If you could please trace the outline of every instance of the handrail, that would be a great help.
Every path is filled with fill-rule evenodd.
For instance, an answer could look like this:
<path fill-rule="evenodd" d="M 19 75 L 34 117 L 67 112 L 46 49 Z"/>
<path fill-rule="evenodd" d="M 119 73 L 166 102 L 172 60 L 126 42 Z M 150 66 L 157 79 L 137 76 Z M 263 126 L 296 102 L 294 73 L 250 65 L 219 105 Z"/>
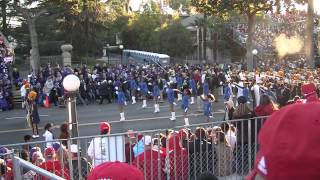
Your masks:
<path fill-rule="evenodd" d="M 65 180 L 65 179 L 54 174 L 39 167 L 34 165 L 33 164 L 22 159 L 18 157 L 14 156 L 13 157 L 13 165 L 14 175 L 14 179 L 23 179 L 21 173 L 21 167 L 23 167 L 33 171 L 39 174 L 52 180 Z"/>

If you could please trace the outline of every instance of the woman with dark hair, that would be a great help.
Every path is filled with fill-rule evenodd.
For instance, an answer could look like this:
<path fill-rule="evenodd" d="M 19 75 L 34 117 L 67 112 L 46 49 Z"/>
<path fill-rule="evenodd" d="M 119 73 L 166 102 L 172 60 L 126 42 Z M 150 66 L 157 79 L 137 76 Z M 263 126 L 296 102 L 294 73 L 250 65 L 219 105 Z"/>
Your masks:
<path fill-rule="evenodd" d="M 237 102 L 238 100 L 238 105 L 235 110 L 233 114 L 233 119 L 243 119 L 252 117 L 252 111 L 249 107 L 247 103 L 247 101 L 245 97 L 243 96 L 239 96 Z"/>
<path fill-rule="evenodd" d="M 232 150 L 230 145 L 225 137 L 225 135 L 221 130 L 219 133 L 218 131 L 216 135 L 218 141 L 216 145 L 217 160 L 216 171 L 215 171 L 217 176 L 220 177 L 227 176 L 231 174 L 232 172 L 232 163 L 233 155 Z"/>
<path fill-rule="evenodd" d="M 43 135 L 43 138 L 44 136 L 46 143 L 47 141 L 46 146 L 47 147 L 52 147 L 54 137 L 52 131 L 53 124 L 51 123 L 47 123 L 44 128 L 45 132 Z"/>
<path fill-rule="evenodd" d="M 30 91 L 32 92 L 29 92 L 28 96 L 26 110 L 27 108 L 28 115 L 31 121 L 30 121 L 32 129 L 33 134 L 32 137 L 34 138 L 38 138 L 39 136 L 38 124 L 40 123 L 40 117 L 38 111 L 38 109 L 36 101 L 37 97 L 37 93 L 34 91 Z"/>
<path fill-rule="evenodd" d="M 260 102 L 259 107 L 258 105 L 255 109 L 255 112 L 256 116 L 268 116 L 272 114 L 274 112 L 278 110 L 277 104 L 276 106 L 271 100 L 270 97 L 266 95 L 262 95 L 260 98 Z"/>
<path fill-rule="evenodd" d="M 68 125 L 65 123 L 61 125 L 60 128 L 60 134 L 59 139 L 66 139 L 70 138 L 69 132 L 68 129 Z M 61 143 L 67 148 L 68 148 L 67 143 L 68 141 L 67 140 L 63 140 Z"/>

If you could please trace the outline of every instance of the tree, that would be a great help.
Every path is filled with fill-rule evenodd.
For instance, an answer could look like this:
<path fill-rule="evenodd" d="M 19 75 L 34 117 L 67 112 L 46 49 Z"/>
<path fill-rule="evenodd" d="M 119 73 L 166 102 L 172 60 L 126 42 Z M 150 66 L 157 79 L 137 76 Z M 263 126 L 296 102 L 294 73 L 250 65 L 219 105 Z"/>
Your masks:
<path fill-rule="evenodd" d="M 200 53 L 200 57 L 199 58 L 204 60 L 205 61 L 207 60 L 206 53 L 207 53 L 206 48 L 207 50 L 207 30 L 210 28 L 212 28 L 213 22 L 214 22 L 212 17 L 208 16 L 207 14 L 203 14 L 203 18 L 196 18 L 195 22 L 191 25 L 195 26 L 200 27 L 200 31 L 199 36 L 201 36 L 196 38 L 198 38 L 202 41 L 201 42 L 199 45 L 202 53 Z"/>
<path fill-rule="evenodd" d="M 315 66 L 315 61 L 314 52 L 315 54 L 314 48 L 313 33 L 314 35 L 313 29 L 314 31 L 314 0 L 284 0 L 285 7 L 286 6 L 288 7 L 293 6 L 291 5 L 295 3 L 300 4 L 308 4 L 307 16 L 306 27 L 306 33 L 305 46 L 305 50 L 307 61 L 307 63 L 310 68 L 314 68 Z"/>
<path fill-rule="evenodd" d="M 52 0 L 47 2 L 48 6 L 54 7 L 59 15 L 57 18 L 59 21 L 58 31 L 62 32 L 58 38 L 61 41 L 72 44 L 74 48 L 73 53 L 73 59 L 92 56 L 97 56 L 101 55 L 103 44 L 105 40 L 106 32 L 107 31 L 106 22 L 110 19 L 109 12 L 107 9 L 108 4 L 95 0 L 87 0 L 83 1 L 75 0 Z"/>
<path fill-rule="evenodd" d="M 191 5 L 191 0 L 170 0 L 169 2 L 169 6 L 173 9 L 177 11 L 182 12 L 184 11 L 189 12 L 189 9 Z"/>
<path fill-rule="evenodd" d="M 47 12 L 47 8 L 40 5 L 43 1 L 32 0 L 26 1 L 23 3 L 21 3 L 17 0 L 15 0 L 14 7 L 14 8 L 17 12 L 18 16 L 22 17 L 26 22 L 27 22 L 30 36 L 31 45 L 32 49 L 30 50 L 31 54 L 30 58 L 32 69 L 35 74 L 39 73 L 40 63 L 40 56 L 39 49 L 38 36 L 36 28 L 36 20 Z M 30 7 L 30 5 L 34 5 L 37 7 Z"/>
<path fill-rule="evenodd" d="M 314 29 L 314 13 L 313 0 L 308 0 L 308 6 L 307 19 L 307 23 L 306 34 L 307 38 L 305 44 L 305 49 L 307 60 L 308 65 L 310 68 L 314 68 L 315 66 L 314 49 L 313 37 Z"/>
<path fill-rule="evenodd" d="M 2 33 L 6 35 L 7 35 L 8 24 L 7 23 L 7 15 L 6 11 L 7 7 L 7 1 L 9 0 L 2 0 L 0 4 L 1 8 L 2 24 Z"/>
<path fill-rule="evenodd" d="M 160 43 L 160 52 L 163 53 L 167 54 L 173 57 L 184 57 L 193 53 L 193 49 L 192 45 L 193 43 L 192 36 L 189 31 L 178 22 L 174 22 L 174 23 L 170 25 L 166 28 L 161 31 L 160 34 L 159 45 Z"/>
<path fill-rule="evenodd" d="M 125 47 L 134 49 L 138 49 L 142 50 L 151 51 L 157 41 L 150 41 L 149 38 L 153 36 L 157 33 L 157 29 L 161 27 L 161 15 L 159 14 L 155 14 L 149 13 L 149 10 L 145 13 L 136 15 L 130 20 L 131 22 L 124 30 L 122 33 L 123 40 Z"/>
<path fill-rule="evenodd" d="M 272 10 L 273 6 L 273 1 L 265 0 L 240 0 L 220 1 L 198 0 L 192 0 L 192 4 L 197 8 L 197 10 L 203 13 L 207 13 L 213 15 L 226 16 L 229 12 L 236 11 L 240 14 L 246 15 L 247 16 L 248 24 L 248 36 L 246 44 L 247 53 L 246 54 L 246 58 L 247 66 L 249 70 L 253 70 L 253 63 L 252 44 L 254 33 L 255 22 L 256 18 L 256 14 L 260 12 L 264 12 Z"/>

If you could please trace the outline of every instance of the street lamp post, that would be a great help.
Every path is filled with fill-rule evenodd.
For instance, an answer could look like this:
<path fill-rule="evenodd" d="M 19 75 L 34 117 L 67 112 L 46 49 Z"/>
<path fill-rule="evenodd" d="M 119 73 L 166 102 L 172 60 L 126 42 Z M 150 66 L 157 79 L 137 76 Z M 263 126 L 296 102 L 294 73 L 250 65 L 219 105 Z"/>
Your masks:
<path fill-rule="evenodd" d="M 67 76 L 66 76 L 63 81 L 63 85 L 64 89 L 68 92 L 67 101 L 68 117 L 69 131 L 71 131 L 71 138 L 80 136 L 79 135 L 78 128 L 77 114 L 76 107 L 76 94 L 78 90 L 80 85 L 80 81 L 78 77 L 75 75 L 71 74 Z"/>
<path fill-rule="evenodd" d="M 123 45 L 119 45 L 119 47 L 121 55 L 120 63 L 122 64 L 123 60 L 122 61 L 123 57 L 123 50 L 124 46 Z"/>
<path fill-rule="evenodd" d="M 258 53 L 258 50 L 257 49 L 253 49 L 252 51 L 253 57 L 252 55 L 252 60 L 254 67 L 255 70 L 257 67 L 257 62 L 255 61 L 255 57 Z"/>
<path fill-rule="evenodd" d="M 108 43 L 106 46 L 107 53 L 106 51 L 108 59 L 108 64 L 110 64 L 110 55 L 109 57 L 110 50 L 109 52 L 110 45 Z"/>

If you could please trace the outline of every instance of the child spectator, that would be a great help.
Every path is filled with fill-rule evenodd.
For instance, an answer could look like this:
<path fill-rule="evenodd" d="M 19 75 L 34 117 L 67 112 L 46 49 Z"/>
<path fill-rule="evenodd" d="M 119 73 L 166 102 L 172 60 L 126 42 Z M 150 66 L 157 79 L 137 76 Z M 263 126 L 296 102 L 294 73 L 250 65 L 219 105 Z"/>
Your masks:
<path fill-rule="evenodd" d="M 43 134 L 43 138 L 44 136 L 46 143 L 47 141 L 46 145 L 47 149 L 48 147 L 52 147 L 54 137 L 52 131 L 53 124 L 51 123 L 47 123 L 44 128 L 45 129 L 45 133 Z"/>

